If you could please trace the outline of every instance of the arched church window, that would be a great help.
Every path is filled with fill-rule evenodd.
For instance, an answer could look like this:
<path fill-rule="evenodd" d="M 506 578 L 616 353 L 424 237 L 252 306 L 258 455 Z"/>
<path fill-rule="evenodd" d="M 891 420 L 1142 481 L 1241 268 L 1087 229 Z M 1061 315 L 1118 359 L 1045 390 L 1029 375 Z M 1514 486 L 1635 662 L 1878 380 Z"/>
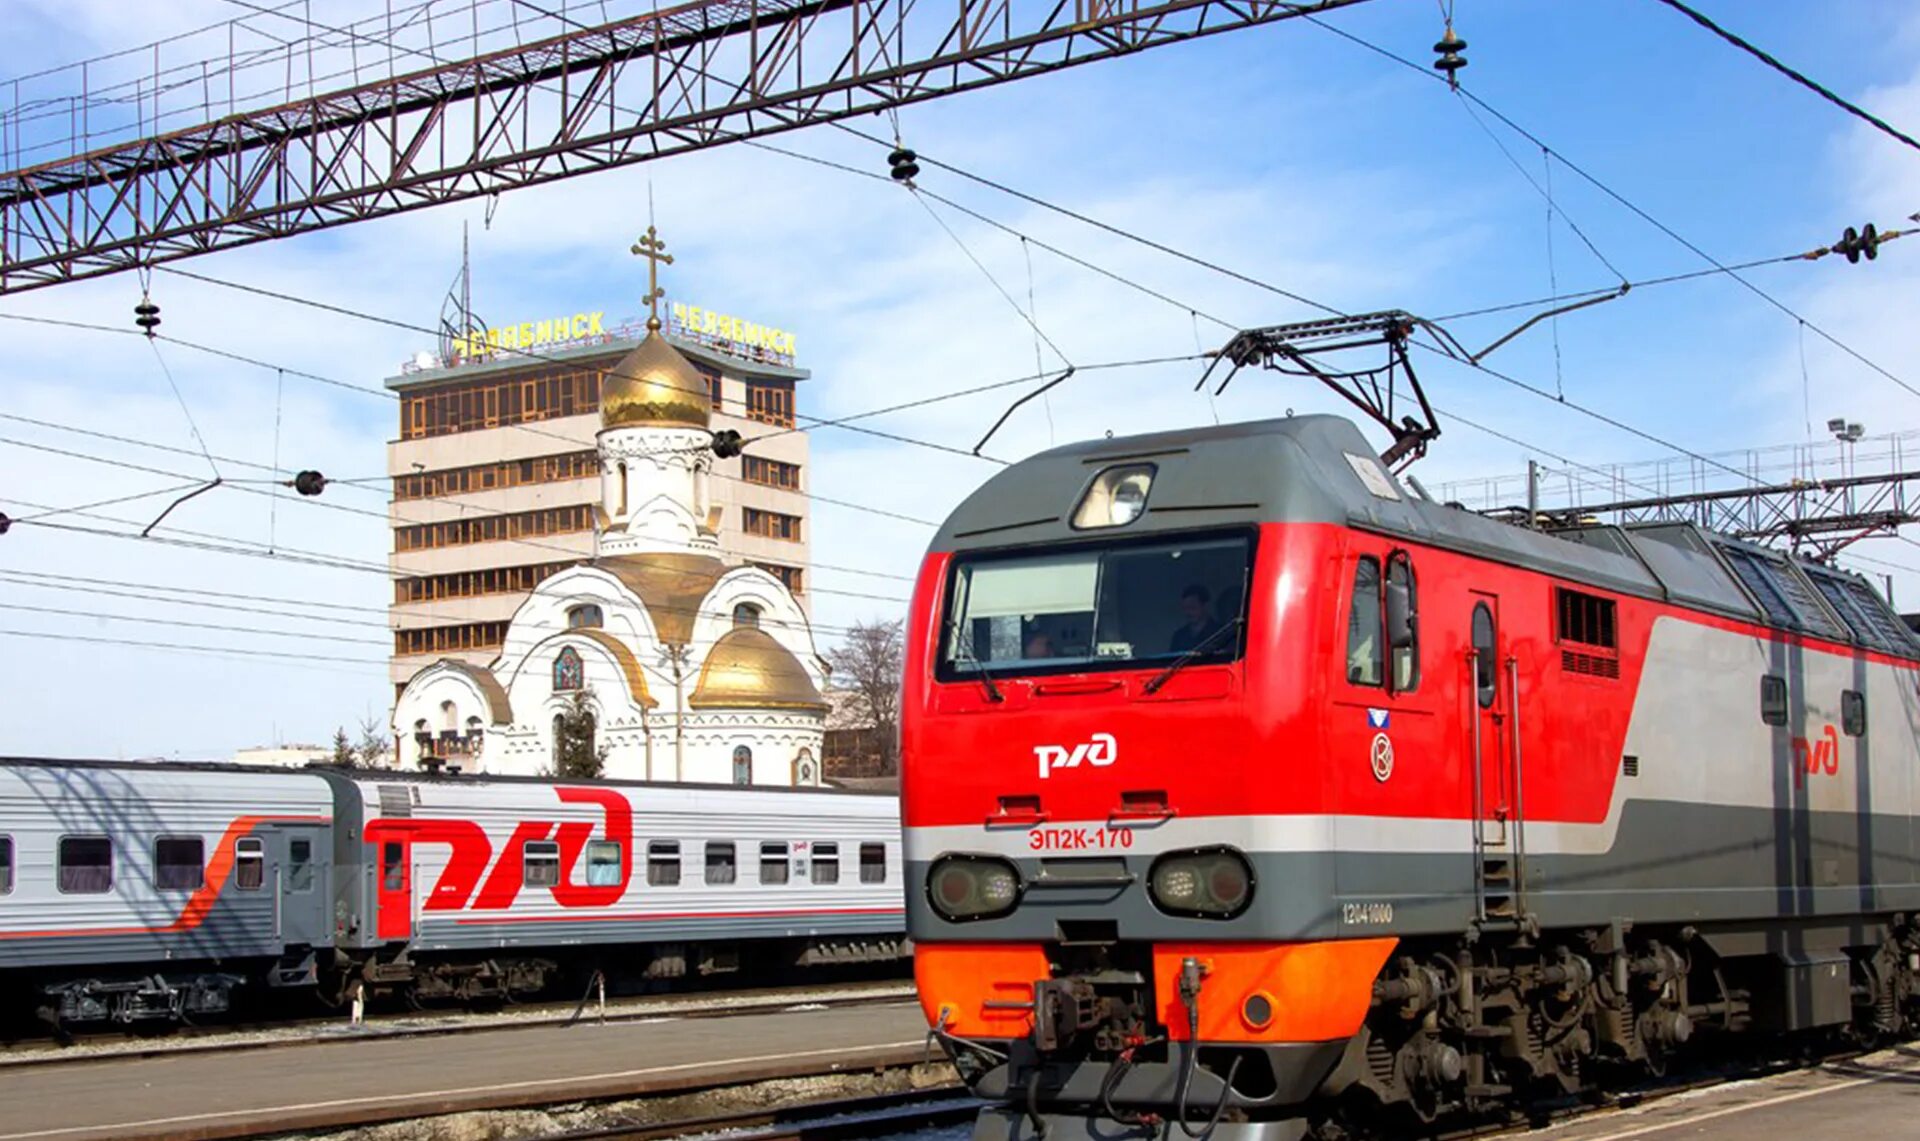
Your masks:
<path fill-rule="evenodd" d="M 794 783 L 799 786 L 816 786 L 819 782 L 817 764 L 810 748 L 805 746 L 799 749 L 794 762 Z"/>
<path fill-rule="evenodd" d="M 553 671 L 553 689 L 557 692 L 581 690 L 584 685 L 584 668 L 579 653 L 572 646 L 562 648 L 554 660 Z"/>
<path fill-rule="evenodd" d="M 761 607 L 749 602 L 743 602 L 736 605 L 733 611 L 733 624 L 735 628 L 758 628 L 763 611 Z"/>
<path fill-rule="evenodd" d="M 567 624 L 570 629 L 591 628 L 600 628 L 604 626 L 604 612 L 598 604 L 581 604 L 570 608 L 567 612 Z"/>
<path fill-rule="evenodd" d="M 732 757 L 733 771 L 733 783 L 737 785 L 747 785 L 751 783 L 752 758 L 752 749 L 745 745 L 738 745 L 733 751 Z"/>
<path fill-rule="evenodd" d="M 455 704 L 450 699 L 442 702 L 439 708 L 442 720 L 442 729 L 450 733 L 455 729 L 457 721 L 457 714 Z"/>

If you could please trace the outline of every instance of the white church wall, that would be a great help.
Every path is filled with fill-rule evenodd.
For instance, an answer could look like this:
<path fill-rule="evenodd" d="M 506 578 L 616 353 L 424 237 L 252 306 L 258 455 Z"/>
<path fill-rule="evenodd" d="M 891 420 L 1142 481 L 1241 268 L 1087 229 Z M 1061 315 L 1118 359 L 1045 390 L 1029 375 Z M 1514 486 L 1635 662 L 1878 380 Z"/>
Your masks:
<path fill-rule="evenodd" d="M 493 727 L 490 707 L 478 683 L 461 669 L 444 663 L 438 663 L 423 670 L 408 686 L 395 706 L 392 726 L 395 745 L 395 761 L 403 769 L 419 766 L 423 752 L 417 736 L 422 732 L 431 733 L 437 742 L 443 742 L 450 731 L 464 747 L 471 729 L 481 729 L 480 748 L 484 750 L 485 732 Z M 467 754 L 459 753 L 449 760 L 471 769 L 471 762 L 461 759 Z"/>
<path fill-rule="evenodd" d="M 735 627 L 734 610 L 742 602 L 761 608 L 760 628 L 773 637 L 806 668 L 816 687 L 825 691 L 827 676 L 815 647 L 809 618 L 782 584 L 769 573 L 756 567 L 738 567 L 719 578 L 703 602 L 690 637 L 695 659 L 703 661 L 715 642 Z"/>

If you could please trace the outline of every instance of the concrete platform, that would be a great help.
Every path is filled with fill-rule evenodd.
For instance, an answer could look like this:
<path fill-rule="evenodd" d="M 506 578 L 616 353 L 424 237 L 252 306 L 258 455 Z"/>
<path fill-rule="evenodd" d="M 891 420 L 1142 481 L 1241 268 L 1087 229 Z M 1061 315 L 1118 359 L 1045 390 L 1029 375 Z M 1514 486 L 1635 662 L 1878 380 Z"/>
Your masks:
<path fill-rule="evenodd" d="M 497 1029 L 429 1039 L 339 1040 L 270 1049 L 55 1064 L 0 1074 L 0 1141 L 117 1141 L 134 1138 L 213 1139 L 276 1130 L 316 1128 L 463 1111 L 636 1095 L 914 1062 L 923 1057 L 925 1022 L 916 1003 L 746 1014 L 737 1017 Z"/>
<path fill-rule="evenodd" d="M 1530 1141 L 1825 1141 L 1829 1139 L 1886 1139 L 1920 1137 L 1920 1047 L 1906 1046 L 1847 1062 L 1756 1080 L 1730 1083 L 1660 1099 L 1639 1108 L 1593 1115 L 1564 1125 L 1521 1134 Z"/>

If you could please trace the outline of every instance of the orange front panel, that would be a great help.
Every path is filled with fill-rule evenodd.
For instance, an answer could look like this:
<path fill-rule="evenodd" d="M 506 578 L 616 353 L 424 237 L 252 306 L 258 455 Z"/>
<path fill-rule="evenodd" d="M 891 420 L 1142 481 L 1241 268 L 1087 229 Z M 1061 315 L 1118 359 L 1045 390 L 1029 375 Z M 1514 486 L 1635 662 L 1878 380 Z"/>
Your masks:
<path fill-rule="evenodd" d="M 1020 1038 L 1032 1030 L 1033 982 L 1051 977 L 1049 965 L 1042 946 L 1031 944 L 929 944 L 924 942 L 915 944 L 915 972 L 918 995 L 930 1026 L 943 1028 L 947 1033 L 970 1038 Z"/>
<path fill-rule="evenodd" d="M 1358 1031 L 1371 1005 L 1373 982 L 1397 943 L 1393 937 L 1290 944 L 1157 944 L 1153 954 L 1155 1009 L 1172 1040 L 1188 1040 L 1188 1012 L 1177 987 L 1183 960 L 1194 957 L 1205 970 L 1200 997 L 1199 1039 L 1204 1042 L 1318 1042 L 1346 1038 Z M 1268 1015 L 1263 1024 L 1248 1016 L 1247 999 L 1264 996 Z"/>

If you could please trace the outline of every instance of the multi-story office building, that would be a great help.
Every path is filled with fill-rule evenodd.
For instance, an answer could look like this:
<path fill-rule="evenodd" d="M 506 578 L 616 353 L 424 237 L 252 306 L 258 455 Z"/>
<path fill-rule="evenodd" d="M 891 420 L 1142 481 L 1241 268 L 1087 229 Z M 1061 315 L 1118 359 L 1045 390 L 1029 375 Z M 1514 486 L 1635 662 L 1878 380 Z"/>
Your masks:
<path fill-rule="evenodd" d="M 389 670 L 397 690 L 423 666 L 445 656 L 483 667 L 497 655 L 511 616 L 538 582 L 564 567 L 593 557 L 600 523 L 601 475 L 595 450 L 602 380 L 645 334 L 640 323 L 605 329 L 601 313 L 496 328 L 455 342 L 446 356 L 423 354 L 385 384 L 400 394 L 400 435 L 389 447 L 394 595 L 390 613 L 395 642 Z M 808 441 L 795 425 L 796 385 L 810 374 L 794 365 L 790 335 L 677 303 L 670 307 L 669 337 L 710 384 L 714 430 L 734 429 L 755 443 L 747 455 L 715 461 L 710 499 L 720 510 L 718 529 L 723 559 L 766 568 L 806 602 Z"/>

